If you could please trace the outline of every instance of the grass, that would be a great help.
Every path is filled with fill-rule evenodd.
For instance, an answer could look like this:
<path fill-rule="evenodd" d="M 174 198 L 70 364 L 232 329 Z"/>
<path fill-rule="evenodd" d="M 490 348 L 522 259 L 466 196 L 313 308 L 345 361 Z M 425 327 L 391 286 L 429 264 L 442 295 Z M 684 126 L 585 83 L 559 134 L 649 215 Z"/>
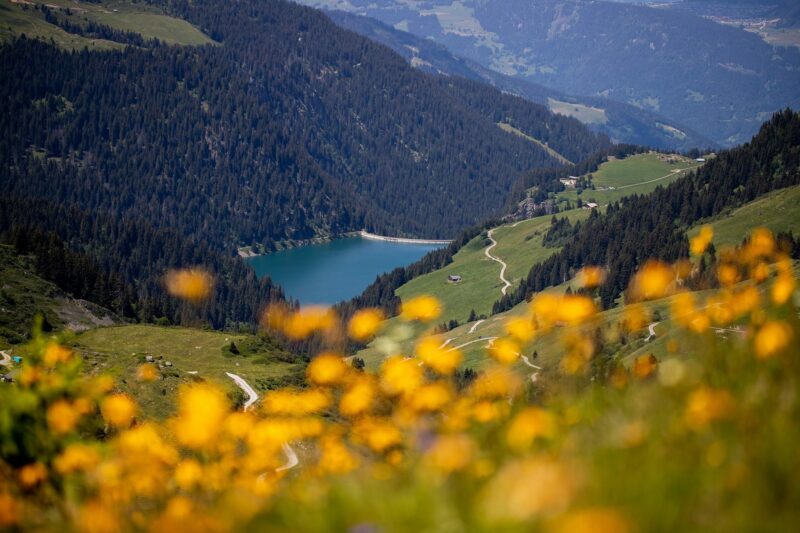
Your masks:
<path fill-rule="evenodd" d="M 596 190 L 584 190 L 579 197 L 575 189 L 568 189 L 558 194 L 558 200 L 569 200 L 574 203 L 580 197 L 583 202 L 595 202 L 601 205 L 607 204 L 633 194 L 646 194 L 653 191 L 659 186 L 664 186 L 683 176 L 690 170 L 701 166 L 693 160 L 677 155 L 666 156 L 653 152 L 645 154 L 637 154 L 621 159 L 612 159 L 600 166 L 597 171 L 593 173 L 593 180 Z M 669 157 L 674 158 L 674 163 L 666 162 Z"/>
<path fill-rule="evenodd" d="M 492 304 L 502 296 L 500 289 L 504 286 L 499 277 L 502 265 L 487 258 L 484 251 L 490 244 L 485 234 L 473 239 L 455 255 L 452 263 L 441 269 L 414 279 L 397 290 L 397 294 L 402 300 L 423 294 L 435 296 L 443 303 L 445 310 L 442 321 L 454 320 L 465 322 L 473 308 L 478 315 L 491 313 Z M 559 248 L 545 248 L 542 244 L 543 237 L 550 225 L 551 216 L 542 216 L 520 222 L 514 225 L 505 225 L 494 229 L 493 235 L 499 244 L 490 252 L 507 263 L 506 279 L 515 287 L 535 263 L 543 260 L 556 252 Z M 589 215 L 589 210 L 573 210 L 560 216 L 567 216 L 573 221 L 585 218 Z M 449 283 L 448 275 L 460 275 L 463 280 L 458 283 Z"/>
<path fill-rule="evenodd" d="M 60 9 L 69 8 L 73 14 L 68 18 L 74 23 L 80 23 L 86 19 L 121 30 L 136 32 L 147 38 L 156 38 L 168 44 L 195 45 L 212 44 L 212 40 L 185 20 L 166 15 L 153 7 L 121 1 L 107 1 L 100 3 L 84 3 L 67 0 L 50 0 L 45 4 L 52 9 Z M 86 48 L 104 50 L 123 47 L 124 45 L 110 41 L 86 38 L 68 33 L 60 28 L 45 21 L 42 14 L 31 5 L 13 3 L 8 0 L 0 0 L 0 40 L 9 40 L 25 32 L 27 36 L 48 40 L 52 39 L 60 47 L 71 50 Z"/>
<path fill-rule="evenodd" d="M 775 233 L 783 231 L 792 231 L 796 234 L 800 233 L 800 186 L 795 186 L 770 193 L 747 204 L 713 219 L 698 224 L 688 232 L 691 237 L 699 232 L 700 225 L 709 224 L 714 228 L 714 240 L 715 246 L 740 244 L 745 235 L 755 227 L 766 227 Z"/>
<path fill-rule="evenodd" d="M 585 124 L 604 124 L 608 122 L 608 118 L 604 109 L 594 107 L 581 104 L 559 101 L 548 97 L 548 106 L 550 110 L 555 113 L 575 118 Z"/>
<path fill-rule="evenodd" d="M 77 301 L 69 297 L 54 284 L 39 277 L 36 272 L 33 256 L 20 256 L 12 246 L 0 245 L 0 348 L 10 347 L 27 341 L 33 328 L 35 318 L 38 314 L 45 318 L 45 325 L 54 329 L 68 327 L 78 330 L 87 328 L 99 323 L 110 323 L 114 317 L 108 318 L 111 312 L 87 302 Z"/>
<path fill-rule="evenodd" d="M 72 347 L 84 357 L 85 363 L 92 373 L 103 372 L 115 375 L 121 388 L 135 397 L 147 417 L 163 418 L 173 412 L 178 385 L 199 380 L 210 380 L 220 385 L 237 399 L 241 397 L 241 391 L 225 373 L 229 372 L 239 375 L 257 390 L 264 390 L 288 383 L 294 375 L 303 370 L 304 364 L 289 362 L 296 359 L 256 336 L 178 327 L 162 327 L 147 325 L 127 325 L 94 329 L 78 335 L 72 341 Z M 149 383 L 136 380 L 136 371 L 149 354 L 164 364 L 168 360 L 173 366 L 160 366 L 161 378 Z M 226 351 L 231 342 L 235 343 L 241 353 L 235 356 Z"/>

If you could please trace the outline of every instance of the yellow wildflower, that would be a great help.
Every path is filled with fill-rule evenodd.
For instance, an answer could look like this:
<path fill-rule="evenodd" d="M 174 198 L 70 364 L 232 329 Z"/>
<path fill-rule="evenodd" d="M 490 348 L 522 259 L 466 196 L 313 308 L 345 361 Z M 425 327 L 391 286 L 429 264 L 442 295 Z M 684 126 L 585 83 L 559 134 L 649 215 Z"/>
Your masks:
<path fill-rule="evenodd" d="M 80 418 L 80 413 L 76 410 L 72 404 L 67 401 L 62 399 L 55 402 L 49 407 L 46 414 L 48 426 L 52 431 L 58 434 L 64 434 L 73 431 Z"/>
<path fill-rule="evenodd" d="M 299 392 L 291 389 L 281 389 L 279 390 L 271 391 L 263 398 L 263 408 L 265 412 L 271 415 L 292 415 L 297 416 L 313 414 L 321 411 L 329 406 L 331 400 L 328 392 L 320 389 L 310 389 Z"/>
<path fill-rule="evenodd" d="M 794 292 L 796 283 L 795 280 L 791 274 L 780 273 L 777 277 L 772 287 L 771 296 L 774 303 L 778 305 L 783 305 L 788 301 Z"/>
<path fill-rule="evenodd" d="M 404 320 L 411 321 L 416 320 L 426 322 L 436 319 L 441 313 L 441 304 L 436 298 L 426 295 L 421 295 L 407 300 L 401 304 L 400 315 Z"/>
<path fill-rule="evenodd" d="M 443 473 L 450 473 L 464 469 L 470 465 L 476 452 L 476 447 L 472 440 L 467 435 L 446 435 L 438 437 L 426 454 L 426 459 L 432 468 Z"/>
<path fill-rule="evenodd" d="M 754 344 L 756 356 L 762 359 L 770 358 L 784 350 L 790 343 L 792 339 L 793 333 L 791 326 L 787 323 L 783 321 L 769 321 L 762 326 L 755 335 Z"/>
<path fill-rule="evenodd" d="M 550 514 L 562 511 L 572 502 L 577 490 L 577 483 L 570 469 L 555 460 L 543 458 L 536 458 L 509 462 L 489 481 L 482 498 L 482 508 L 485 516 L 493 521 L 523 521 L 542 514 Z"/>
<path fill-rule="evenodd" d="M 555 323 L 559 318 L 559 308 L 561 301 L 560 297 L 549 293 L 539 293 L 533 300 L 531 304 L 531 309 L 541 326 L 547 327 Z"/>
<path fill-rule="evenodd" d="M 623 309 L 623 315 L 622 326 L 628 331 L 632 332 L 640 329 L 647 325 L 650 319 L 650 312 L 641 304 L 635 303 L 633 304 L 625 305 Z"/>
<path fill-rule="evenodd" d="M 337 322 L 336 314 L 329 308 L 321 306 L 310 306 L 299 310 L 286 318 L 283 324 L 283 331 L 289 337 L 296 340 L 304 339 L 316 331 L 331 333 L 335 330 Z"/>
<path fill-rule="evenodd" d="M 368 411 L 371 406 L 376 393 L 375 386 L 371 377 L 366 376 L 357 379 L 351 384 L 341 397 L 339 405 L 339 411 L 342 415 L 351 417 L 359 415 Z"/>
<path fill-rule="evenodd" d="M 740 275 L 738 267 L 736 265 L 728 263 L 721 263 L 717 269 L 717 277 L 721 284 L 725 286 L 732 286 L 740 281 Z"/>
<path fill-rule="evenodd" d="M 633 365 L 632 370 L 633 375 L 640 379 L 644 379 L 652 375 L 658 367 L 658 361 L 653 354 L 646 354 L 636 358 Z"/>
<path fill-rule="evenodd" d="M 432 337 L 425 337 L 416 345 L 416 352 L 420 359 L 427 366 L 436 372 L 441 375 L 450 375 L 457 369 L 460 364 L 463 356 L 459 350 L 451 348 L 447 349 L 439 341 Z"/>
<path fill-rule="evenodd" d="M 68 349 L 56 343 L 51 343 L 46 347 L 43 361 L 46 366 L 53 367 L 57 364 L 69 362 L 72 357 L 72 352 Z"/>
<path fill-rule="evenodd" d="M 19 522 L 20 506 L 12 495 L 6 492 L 0 492 L 0 528 L 10 528 Z"/>
<path fill-rule="evenodd" d="M 193 302 L 198 302 L 208 298 L 211 293 L 213 286 L 213 277 L 208 273 L 199 269 L 184 269 L 182 270 L 175 270 L 168 272 L 165 278 L 165 282 L 168 292 L 174 296 Z"/>
<path fill-rule="evenodd" d="M 698 235 L 691 239 L 690 244 L 690 250 L 693 255 L 699 255 L 703 254 L 711 242 L 714 234 L 713 228 L 709 225 L 704 225 L 701 229 Z"/>
<path fill-rule="evenodd" d="M 509 365 L 513 363 L 518 359 L 520 352 L 520 347 L 512 338 L 502 338 L 494 340 L 489 348 L 489 355 L 498 362 L 505 365 Z"/>
<path fill-rule="evenodd" d="M 552 533 L 630 533 L 633 529 L 628 519 L 618 511 L 608 508 L 588 508 L 570 512 L 556 522 L 552 529 Z"/>
<path fill-rule="evenodd" d="M 411 408 L 417 411 L 424 412 L 432 412 L 440 410 L 446 406 L 452 399 L 452 390 L 448 385 L 442 382 L 427 384 L 420 387 L 409 399 Z"/>
<path fill-rule="evenodd" d="M 228 410 L 228 405 L 225 395 L 215 387 L 205 384 L 180 387 L 179 398 L 178 415 L 173 421 L 176 438 L 182 444 L 191 448 L 202 448 L 212 443 L 216 438 L 220 427 Z"/>
<path fill-rule="evenodd" d="M 155 365 L 148 363 L 140 365 L 137 369 L 137 379 L 147 382 L 156 380 L 159 376 L 159 372 Z"/>
<path fill-rule="evenodd" d="M 97 501 L 86 503 L 80 510 L 77 519 L 78 529 L 87 533 L 114 533 L 122 530 L 121 526 L 117 517 L 109 506 Z"/>
<path fill-rule="evenodd" d="M 561 300 L 558 311 L 558 315 L 560 320 L 569 325 L 576 325 L 584 322 L 597 312 L 595 305 L 591 298 L 579 295 L 565 295 Z"/>
<path fill-rule="evenodd" d="M 381 384 L 382 388 L 387 394 L 392 395 L 408 394 L 414 392 L 421 384 L 423 377 L 423 370 L 418 365 L 416 361 L 409 359 L 405 359 L 399 356 L 394 356 L 385 360 L 381 369 Z"/>
<path fill-rule="evenodd" d="M 341 383 L 347 375 L 349 368 L 340 355 L 328 352 L 316 356 L 313 361 L 308 365 L 306 373 L 310 382 L 320 386 L 332 386 Z"/>
<path fill-rule="evenodd" d="M 101 413 L 106 421 L 111 424 L 118 427 L 123 427 L 130 426 L 136 413 L 136 407 L 129 397 L 123 394 L 114 394 L 104 399 L 101 405 Z"/>
<path fill-rule="evenodd" d="M 44 464 L 37 462 L 26 465 L 19 469 L 18 474 L 18 478 L 21 486 L 25 488 L 30 488 L 38 484 L 47 478 L 48 471 Z"/>
<path fill-rule="evenodd" d="M 356 312 L 351 319 L 348 325 L 348 333 L 352 339 L 364 342 L 370 339 L 377 332 L 385 318 L 384 313 L 379 309 L 364 309 Z"/>
<path fill-rule="evenodd" d="M 535 335 L 535 328 L 531 319 L 524 317 L 512 317 L 505 321 L 504 328 L 507 334 L 521 343 L 526 343 L 532 340 Z"/>
<path fill-rule="evenodd" d="M 634 277 L 631 285 L 633 297 L 638 300 L 647 300 L 660 298 L 669 294 L 675 279 L 675 273 L 672 267 L 660 261 L 651 260 L 644 264 Z"/>
<path fill-rule="evenodd" d="M 581 269 L 576 276 L 578 285 L 584 288 L 592 288 L 600 286 L 605 280 L 605 271 L 603 268 L 595 266 L 588 266 Z"/>
<path fill-rule="evenodd" d="M 510 448 L 517 451 L 523 451 L 529 447 L 539 437 L 549 438 L 555 434 L 555 421 L 553 415 L 547 411 L 543 409 L 535 407 L 530 407 L 525 409 L 516 415 L 509 424 L 506 434 L 506 440 Z"/>
<path fill-rule="evenodd" d="M 690 428 L 696 430 L 700 430 L 712 422 L 728 418 L 732 412 L 734 407 L 734 400 L 730 393 L 724 390 L 717 390 L 706 387 L 702 387 L 694 391 L 689 397 L 684 415 L 684 419 Z"/>
<path fill-rule="evenodd" d="M 203 475 L 203 470 L 201 464 L 197 461 L 190 458 L 180 462 L 175 468 L 173 479 L 178 487 L 184 490 L 190 490 L 196 486 L 202 479 Z"/>
<path fill-rule="evenodd" d="M 490 367 L 478 376 L 471 386 L 470 391 L 471 395 L 476 398 L 503 398 L 516 395 L 521 385 L 519 377 L 513 372 L 501 367 Z"/>
<path fill-rule="evenodd" d="M 381 453 L 402 444 L 402 434 L 397 427 L 387 420 L 375 418 L 365 418 L 360 420 L 353 425 L 353 433 L 356 440 L 362 442 L 375 452 Z"/>
<path fill-rule="evenodd" d="M 326 436 L 321 441 L 321 456 L 319 466 L 323 471 L 334 474 L 343 474 L 352 471 L 358 466 L 359 462 L 356 456 L 336 437 L 330 436 Z"/>
<path fill-rule="evenodd" d="M 56 471 L 62 474 L 67 474 L 75 472 L 88 470 L 99 463 L 100 458 L 96 450 L 92 447 L 85 444 L 76 443 L 69 446 L 55 459 L 53 464 Z"/>

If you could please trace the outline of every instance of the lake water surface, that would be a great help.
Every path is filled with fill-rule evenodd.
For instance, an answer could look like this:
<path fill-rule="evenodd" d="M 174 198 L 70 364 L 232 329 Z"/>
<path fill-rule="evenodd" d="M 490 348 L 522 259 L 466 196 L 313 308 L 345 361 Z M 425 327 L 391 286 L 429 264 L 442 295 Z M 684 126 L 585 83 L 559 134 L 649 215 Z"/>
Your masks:
<path fill-rule="evenodd" d="M 252 258 L 245 259 L 255 270 L 259 278 L 269 274 L 273 281 L 283 288 L 288 297 L 299 300 L 301 304 L 332 304 L 357 296 L 381 274 L 417 261 L 428 252 L 444 246 L 440 244 L 414 244 L 379 241 L 356 237 L 350 237 L 319 244 L 313 244 Z"/>

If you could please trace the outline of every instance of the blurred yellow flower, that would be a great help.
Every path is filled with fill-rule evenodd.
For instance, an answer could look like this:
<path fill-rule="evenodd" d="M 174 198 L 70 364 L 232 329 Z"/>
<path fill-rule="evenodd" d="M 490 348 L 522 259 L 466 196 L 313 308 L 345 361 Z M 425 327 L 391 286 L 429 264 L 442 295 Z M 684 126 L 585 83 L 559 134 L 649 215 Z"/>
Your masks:
<path fill-rule="evenodd" d="M 781 273 L 777 277 L 772 287 L 771 296 L 774 303 L 778 305 L 783 305 L 789 300 L 794 292 L 796 284 L 794 277 L 790 274 Z"/>
<path fill-rule="evenodd" d="M 506 434 L 506 441 L 511 449 L 520 452 L 526 450 L 538 437 L 549 438 L 553 436 L 555 432 L 555 419 L 551 413 L 543 409 L 536 407 L 529 407 L 518 413 L 512 420 L 508 426 Z"/>
<path fill-rule="evenodd" d="M 712 241 L 714 233 L 713 228 L 709 225 L 703 225 L 698 235 L 690 240 L 690 250 L 693 255 L 702 255 Z"/>
<path fill-rule="evenodd" d="M 62 474 L 67 474 L 75 472 L 88 470 L 98 464 L 100 460 L 100 456 L 94 447 L 85 444 L 77 443 L 69 445 L 54 461 L 53 464 L 56 471 Z"/>
<path fill-rule="evenodd" d="M 81 507 L 78 513 L 77 522 L 78 530 L 88 533 L 115 533 L 122 530 L 119 520 L 110 507 L 98 501 L 88 503 Z"/>
<path fill-rule="evenodd" d="M 324 390 L 313 388 L 301 391 L 297 391 L 290 389 L 282 389 L 271 391 L 265 395 L 262 404 L 264 412 L 271 415 L 303 416 L 311 414 L 318 413 L 329 406 L 331 402 L 330 395 Z"/>
<path fill-rule="evenodd" d="M 576 280 L 579 286 L 583 288 L 594 288 L 600 286 L 605 280 L 605 271 L 603 268 L 595 266 L 588 266 L 583 268 L 577 273 Z"/>
<path fill-rule="evenodd" d="M 39 462 L 26 465 L 19 469 L 17 473 L 20 485 L 25 488 L 30 488 L 36 486 L 47 478 L 48 471 L 45 465 Z"/>
<path fill-rule="evenodd" d="M 316 331 L 324 332 L 330 334 L 337 329 L 337 317 L 333 310 L 327 307 L 321 306 L 310 306 L 301 309 L 287 317 L 282 325 L 283 332 L 289 337 L 296 340 L 304 339 Z"/>
<path fill-rule="evenodd" d="M 441 342 L 432 337 L 425 337 L 416 345 L 416 353 L 422 362 L 437 373 L 441 375 L 450 375 L 457 369 L 462 360 L 462 355 L 460 351 L 456 349 L 444 347 Z"/>
<path fill-rule="evenodd" d="M 176 465 L 173 477 L 173 479 L 178 487 L 187 491 L 192 489 L 202 480 L 203 472 L 201 464 L 194 459 L 189 458 L 182 461 Z"/>
<path fill-rule="evenodd" d="M 57 434 L 64 434 L 73 431 L 79 420 L 81 415 L 70 402 L 62 399 L 55 402 L 49 407 L 46 414 L 48 426 L 51 430 Z"/>
<path fill-rule="evenodd" d="M 518 360 L 520 352 L 520 348 L 516 341 L 510 338 L 500 338 L 494 340 L 488 350 L 491 357 L 498 362 L 505 365 L 509 365 L 512 364 Z"/>
<path fill-rule="evenodd" d="M 16 524 L 17 524 L 20 518 L 20 506 L 13 496 L 7 492 L 3 491 L 0 491 L 0 527 L 5 528 L 10 528 Z"/>
<path fill-rule="evenodd" d="M 125 427 L 130 426 L 136 413 L 136 406 L 130 398 L 123 394 L 114 394 L 104 399 L 101 405 L 101 413 L 104 419 L 113 426 L 120 427 Z"/>
<path fill-rule="evenodd" d="M 371 376 L 366 376 L 355 379 L 349 386 L 340 399 L 339 407 L 339 411 L 342 415 L 350 417 L 362 414 L 369 410 L 376 395 L 376 387 Z"/>
<path fill-rule="evenodd" d="M 321 386 L 331 386 L 339 384 L 344 380 L 348 373 L 349 367 L 340 355 L 330 352 L 326 352 L 316 356 L 308 366 L 306 371 L 309 381 L 314 384 Z"/>
<path fill-rule="evenodd" d="M 512 371 L 502 367 L 495 366 L 487 369 L 478 376 L 470 387 L 469 391 L 472 396 L 476 398 L 502 398 L 515 396 L 521 386 L 521 382 L 518 376 Z"/>
<path fill-rule="evenodd" d="M 211 275 L 205 271 L 200 269 L 184 269 L 169 271 L 165 277 L 165 282 L 168 292 L 173 296 L 193 302 L 198 302 L 208 298 L 211 293 L 213 286 L 213 279 Z"/>
<path fill-rule="evenodd" d="M 765 359 L 772 357 L 785 349 L 792 341 L 793 331 L 790 325 L 786 322 L 773 320 L 765 323 L 758 331 L 755 336 L 754 343 L 755 353 L 758 358 Z"/>
<path fill-rule="evenodd" d="M 228 410 L 228 403 L 226 397 L 219 389 L 207 384 L 196 384 L 198 385 L 182 386 L 179 392 L 178 409 L 178 416 L 172 421 L 176 439 L 182 444 L 191 448 L 202 448 L 212 443 L 216 437 Z"/>
<path fill-rule="evenodd" d="M 160 374 L 158 370 L 155 365 L 148 363 L 140 365 L 137 369 L 137 379 L 147 382 L 156 380 Z"/>
<path fill-rule="evenodd" d="M 404 320 L 411 321 L 416 320 L 426 322 L 436 319 L 441 313 L 441 304 L 436 298 L 426 295 L 413 297 L 401 303 L 400 315 Z"/>
<path fill-rule="evenodd" d="M 636 358 L 632 367 L 632 372 L 634 376 L 640 379 L 644 379 L 652 375 L 656 370 L 658 366 L 658 361 L 653 354 L 646 354 Z"/>
<path fill-rule="evenodd" d="M 474 443 L 471 438 L 462 434 L 457 435 L 445 435 L 438 437 L 431 447 L 427 451 L 425 455 L 427 461 L 430 466 L 437 471 L 448 474 L 457 471 L 463 470 L 471 464 L 476 452 L 476 448 Z"/>
<path fill-rule="evenodd" d="M 330 436 L 321 438 L 321 457 L 319 463 L 320 468 L 326 472 L 334 474 L 343 474 L 354 470 L 359 464 L 358 458 L 336 437 Z"/>
<path fill-rule="evenodd" d="M 631 332 L 640 330 L 649 323 L 650 317 L 649 310 L 639 303 L 634 303 L 623 306 L 623 316 L 622 325 L 626 330 Z"/>
<path fill-rule="evenodd" d="M 749 240 L 744 249 L 745 256 L 748 261 L 752 261 L 757 258 L 772 255 L 776 248 L 775 241 L 772 233 L 769 229 L 761 227 L 754 229 L 750 236 Z"/>
<path fill-rule="evenodd" d="M 554 522 L 553 527 L 547 529 L 552 533 L 629 533 L 633 531 L 630 521 L 622 514 L 616 510 L 608 508 L 587 508 L 570 512 Z"/>
<path fill-rule="evenodd" d="M 650 260 L 641 267 L 634 277 L 631 283 L 632 295 L 636 300 L 647 300 L 661 298 L 669 294 L 675 280 L 675 273 L 671 266 L 660 261 Z"/>
<path fill-rule="evenodd" d="M 535 335 L 535 328 L 531 319 L 524 317 L 511 317 L 504 322 L 504 329 L 507 334 L 521 343 L 526 343 L 532 340 Z"/>
<path fill-rule="evenodd" d="M 375 452 L 381 453 L 391 448 L 401 445 L 403 441 L 402 432 L 388 420 L 376 418 L 361 418 L 353 426 L 353 434 L 355 439 L 362 442 Z"/>
<path fill-rule="evenodd" d="M 728 418 L 733 411 L 735 404 L 733 397 L 728 391 L 712 389 L 707 387 L 702 387 L 693 392 L 689 396 L 684 415 L 684 419 L 688 427 L 695 430 L 700 430 L 712 422 Z"/>
<path fill-rule="evenodd" d="M 61 363 L 65 363 L 71 360 L 72 356 L 72 352 L 68 349 L 56 343 L 50 343 L 45 350 L 44 358 L 43 360 L 45 365 L 49 367 L 53 367 L 57 364 Z"/>
<path fill-rule="evenodd" d="M 381 388 L 388 394 L 393 396 L 403 394 L 409 394 L 413 392 L 421 385 L 423 377 L 423 371 L 416 361 L 409 359 L 405 359 L 399 356 L 393 356 L 385 360 L 381 368 Z"/>
<path fill-rule="evenodd" d="M 434 412 L 442 409 L 452 400 L 453 396 L 451 388 L 444 382 L 436 382 L 421 386 L 409 399 L 411 408 L 420 412 Z"/>
<path fill-rule="evenodd" d="M 355 313 L 348 324 L 348 333 L 351 338 L 360 341 L 366 341 L 373 337 L 380 327 L 385 318 L 384 313 L 379 309 L 362 309 Z"/>
<path fill-rule="evenodd" d="M 740 281 L 740 275 L 738 267 L 736 265 L 729 263 L 721 263 L 717 269 L 717 278 L 723 286 L 732 286 Z"/>
<path fill-rule="evenodd" d="M 555 323 L 559 318 L 559 308 L 561 301 L 560 297 L 549 293 L 540 293 L 531 301 L 531 309 L 541 326 L 548 327 Z"/>
<path fill-rule="evenodd" d="M 484 514 L 490 521 L 524 521 L 539 515 L 556 513 L 564 510 L 574 499 L 577 489 L 577 483 L 570 469 L 555 460 L 546 458 L 533 458 L 508 462 L 488 483 L 483 494 L 481 505 Z"/>
<path fill-rule="evenodd" d="M 591 298 L 579 295 L 565 295 L 561 300 L 558 310 L 558 316 L 560 320 L 569 325 L 575 325 L 583 323 L 597 312 L 595 305 Z"/>

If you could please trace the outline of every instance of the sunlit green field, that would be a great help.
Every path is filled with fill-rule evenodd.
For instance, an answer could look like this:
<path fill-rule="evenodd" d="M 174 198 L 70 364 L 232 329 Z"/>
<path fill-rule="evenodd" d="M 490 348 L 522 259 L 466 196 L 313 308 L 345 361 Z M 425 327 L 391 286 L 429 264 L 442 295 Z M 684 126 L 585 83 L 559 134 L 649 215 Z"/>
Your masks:
<path fill-rule="evenodd" d="M 277 384 L 285 377 L 301 369 L 301 365 L 283 362 L 278 358 L 283 354 L 273 347 L 262 343 L 255 336 L 177 327 L 162 327 L 146 325 L 128 325 L 95 329 L 75 336 L 72 347 L 83 355 L 93 372 L 103 371 L 117 376 L 122 388 L 138 399 L 147 415 L 162 418 L 171 413 L 175 403 L 175 394 L 179 384 L 203 379 L 213 381 L 235 396 L 239 390 L 225 372 L 238 374 L 257 390 L 263 390 L 273 382 Z M 151 382 L 143 382 L 136 379 L 136 371 L 148 355 L 154 356 L 156 363 L 169 361 L 173 366 L 161 366 L 161 379 Z M 223 351 L 233 341 L 242 353 L 238 356 L 225 355 Z"/>
<path fill-rule="evenodd" d="M 593 173 L 596 190 L 585 189 L 579 197 L 575 189 L 568 189 L 557 194 L 559 199 L 574 202 L 579 198 L 584 202 L 595 202 L 602 205 L 612 202 L 629 195 L 649 193 L 659 186 L 664 186 L 684 175 L 691 169 L 697 168 L 702 164 L 692 160 L 678 155 L 666 155 L 655 153 L 633 155 L 620 160 L 615 158 L 603 164 Z M 669 158 L 673 158 L 673 163 L 668 162 Z"/>
<path fill-rule="evenodd" d="M 34 4 L 45 4 L 53 11 L 68 8 L 72 14 L 68 19 L 75 24 L 82 23 L 86 19 L 121 30 L 136 32 L 147 38 L 156 38 L 169 44 L 198 45 L 214 43 L 211 39 L 186 21 L 166 15 L 154 8 L 143 4 L 133 4 L 121 1 L 105 1 L 101 3 L 89 3 L 66 0 L 51 0 L 47 2 L 16 3 L 9 0 L 0 0 L 0 40 L 10 40 L 22 34 L 31 37 L 52 40 L 60 47 L 71 50 L 86 48 L 97 50 L 120 48 L 125 45 L 105 40 L 88 38 L 69 33 L 55 25 L 46 22 L 41 11 L 34 9 Z"/>

